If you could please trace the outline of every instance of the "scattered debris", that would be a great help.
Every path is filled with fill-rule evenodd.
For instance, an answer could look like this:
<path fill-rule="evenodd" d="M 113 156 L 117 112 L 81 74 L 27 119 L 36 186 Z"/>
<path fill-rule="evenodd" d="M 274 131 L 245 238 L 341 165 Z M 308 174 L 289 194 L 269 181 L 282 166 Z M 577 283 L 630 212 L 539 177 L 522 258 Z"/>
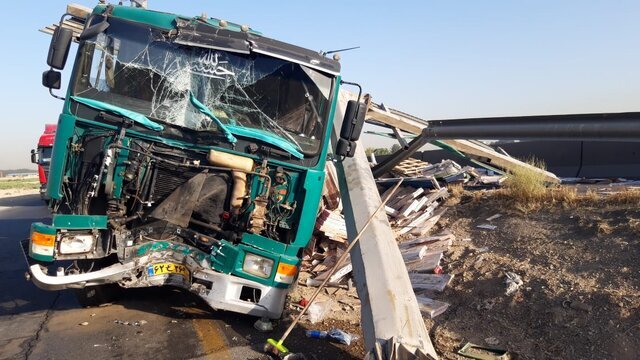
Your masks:
<path fill-rule="evenodd" d="M 489 345 L 498 345 L 500 341 L 497 338 L 493 337 L 489 337 L 484 339 L 485 343 L 487 343 Z"/>
<path fill-rule="evenodd" d="M 257 320 L 254 324 L 254 328 L 259 331 L 262 332 L 268 332 L 273 331 L 273 325 L 269 318 L 262 318 Z"/>
<path fill-rule="evenodd" d="M 119 320 L 114 320 L 115 325 L 116 324 L 128 326 L 135 326 L 137 327 L 142 326 L 148 323 L 146 320 L 141 320 L 132 322 Z"/>
<path fill-rule="evenodd" d="M 458 354 L 468 358 L 480 360 L 509 360 L 510 358 L 508 351 L 500 349 L 485 347 L 481 346 L 471 343 L 466 343 L 458 352 Z"/>
<path fill-rule="evenodd" d="M 486 224 L 483 224 L 476 226 L 478 228 L 488 230 L 494 230 L 498 227 L 496 225 Z"/>
<path fill-rule="evenodd" d="M 501 217 L 503 215 L 499 213 L 497 214 L 496 214 L 487 218 L 486 217 L 486 221 L 492 221 Z"/>
<path fill-rule="evenodd" d="M 424 316 L 432 318 L 442 313 L 449 307 L 448 303 L 424 296 L 423 292 L 442 293 L 455 277 L 451 274 L 445 274 L 441 262 L 455 240 L 455 236 L 447 231 L 435 235 L 431 233 L 448 209 L 442 204 L 449 196 L 449 189 L 443 185 L 455 183 L 482 187 L 499 186 L 506 177 L 491 170 L 462 166 L 451 160 L 444 160 L 439 163 L 431 164 L 415 159 L 406 159 L 394 167 L 391 172 L 376 179 L 379 188 L 381 199 L 385 197 L 395 184 L 402 178 L 404 183 L 396 192 L 393 199 L 386 204 L 385 209 L 389 222 L 399 241 L 398 246 L 405 263 L 414 291 L 418 293 L 420 309 Z M 304 253 L 301 271 L 311 274 L 300 279 L 299 285 L 311 287 L 319 286 L 348 246 L 346 225 L 341 206 L 337 178 L 333 164 L 327 164 L 323 198 L 315 226 L 314 236 Z M 330 279 L 327 286 L 336 289 L 350 290 L 352 266 L 348 259 Z M 313 304 L 309 311 L 309 320 L 314 323 L 322 320 L 332 305 Z M 355 309 L 353 305 L 339 303 L 333 310 L 347 312 Z M 289 308 L 304 307 L 304 298 L 298 303 L 291 302 Z M 495 230 L 497 225 L 483 224 L 479 228 Z M 495 214 L 485 220 L 492 221 L 503 215 Z M 477 253 L 488 251 L 488 248 L 480 248 Z M 326 288 L 328 296 L 332 294 Z"/>
<path fill-rule="evenodd" d="M 326 315 L 330 310 L 333 303 L 333 300 L 328 300 L 324 301 L 317 301 L 310 305 L 307 310 L 307 314 L 311 323 L 314 324 L 323 320 Z"/>
<path fill-rule="evenodd" d="M 575 310 L 579 310 L 587 312 L 591 312 L 593 308 L 591 305 L 578 301 L 573 301 L 565 300 L 562 304 L 564 308 L 568 307 Z"/>
<path fill-rule="evenodd" d="M 310 338 L 327 339 L 331 341 L 347 345 L 349 345 L 354 341 L 358 339 L 358 336 L 351 334 L 339 329 L 334 328 L 328 331 L 310 330 L 306 330 L 306 336 Z"/>
<path fill-rule="evenodd" d="M 506 290 L 505 295 L 509 296 L 515 293 L 523 284 L 523 282 L 520 276 L 512 272 L 506 272 L 505 274 L 506 278 L 505 282 L 507 286 Z"/>

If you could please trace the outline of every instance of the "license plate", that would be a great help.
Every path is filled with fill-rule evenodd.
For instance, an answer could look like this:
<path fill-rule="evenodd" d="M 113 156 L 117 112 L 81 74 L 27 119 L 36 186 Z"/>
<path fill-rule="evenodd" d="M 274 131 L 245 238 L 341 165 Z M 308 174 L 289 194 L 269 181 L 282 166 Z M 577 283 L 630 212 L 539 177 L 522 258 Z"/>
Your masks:
<path fill-rule="evenodd" d="M 170 274 L 176 274 L 181 275 L 186 278 L 189 278 L 190 273 L 188 269 L 183 265 L 171 263 L 161 263 L 148 266 L 148 272 L 149 276 L 154 276 Z"/>

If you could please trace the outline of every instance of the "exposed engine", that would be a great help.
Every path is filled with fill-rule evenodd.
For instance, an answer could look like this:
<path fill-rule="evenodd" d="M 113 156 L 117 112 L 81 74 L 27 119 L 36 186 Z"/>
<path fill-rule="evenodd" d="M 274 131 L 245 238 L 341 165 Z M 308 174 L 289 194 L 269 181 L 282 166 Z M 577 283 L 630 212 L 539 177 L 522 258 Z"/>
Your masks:
<path fill-rule="evenodd" d="M 222 240 L 237 243 L 244 233 L 253 233 L 284 243 L 293 241 L 295 227 L 296 203 L 294 199 L 295 173 L 291 173 L 280 167 L 270 167 L 266 161 L 256 161 L 248 157 L 212 150 L 207 152 L 189 151 L 161 144 L 132 139 L 124 136 L 124 132 L 97 132 L 93 130 L 78 136 L 70 146 L 67 175 L 63 184 L 63 198 L 51 204 L 56 213 L 82 215 L 108 215 L 108 230 L 102 240 L 102 249 L 86 257 L 104 257 L 116 252 L 121 259 L 127 257 L 124 248 L 152 241 L 167 240 L 186 243 L 209 253 L 214 253 Z"/>

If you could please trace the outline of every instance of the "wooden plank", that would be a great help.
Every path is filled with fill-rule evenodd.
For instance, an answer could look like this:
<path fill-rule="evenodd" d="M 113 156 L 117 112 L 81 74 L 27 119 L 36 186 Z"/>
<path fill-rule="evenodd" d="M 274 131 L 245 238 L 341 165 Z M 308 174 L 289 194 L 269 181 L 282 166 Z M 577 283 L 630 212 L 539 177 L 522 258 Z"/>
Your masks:
<path fill-rule="evenodd" d="M 422 296 L 416 296 L 420 310 L 423 316 L 428 316 L 429 318 L 433 318 L 441 314 L 446 311 L 450 304 Z"/>
<path fill-rule="evenodd" d="M 411 220 L 410 221 L 407 225 L 399 229 L 398 233 L 399 235 L 403 235 L 409 232 L 414 230 L 416 227 L 420 226 L 428 220 L 432 215 L 432 214 L 429 210 L 428 212 L 424 212 L 424 213 Z"/>
<path fill-rule="evenodd" d="M 421 236 L 425 234 L 431 230 L 436 224 L 444 213 L 446 212 L 447 208 L 441 208 L 436 210 L 433 214 L 428 220 L 421 224 L 414 226 L 410 233 L 416 236 Z"/>
<path fill-rule="evenodd" d="M 385 211 L 388 216 L 392 217 L 396 217 L 398 215 L 398 211 L 388 206 L 385 206 Z M 384 198 L 383 196 L 382 198 Z"/>
<path fill-rule="evenodd" d="M 85 19 L 92 11 L 92 8 L 86 7 L 86 6 L 74 3 L 71 3 L 67 5 L 67 13 L 71 14 L 71 15 L 81 19 Z"/>
<path fill-rule="evenodd" d="M 405 263 L 407 262 L 411 262 L 421 260 L 427 252 L 427 247 L 425 246 L 421 246 L 417 247 L 411 248 L 401 252 Z"/>
<path fill-rule="evenodd" d="M 413 248 L 417 246 L 427 246 L 429 251 L 446 251 L 452 244 L 452 239 L 450 238 L 441 240 L 433 241 L 424 241 L 423 238 L 401 243 L 400 246 L 401 251 L 404 249 L 408 249 Z"/>
<path fill-rule="evenodd" d="M 443 256 L 442 252 L 438 252 L 432 253 L 427 252 L 421 260 L 409 263 L 406 263 L 406 267 L 409 272 L 424 273 L 428 273 L 433 271 L 439 264 Z"/>
<path fill-rule="evenodd" d="M 442 140 L 442 142 L 457 149 L 463 153 L 489 159 L 489 165 L 494 165 L 509 171 L 514 171 L 521 168 L 525 168 L 536 172 L 544 176 L 546 182 L 554 184 L 560 184 L 560 179 L 550 172 L 546 171 L 505 155 L 476 144 L 467 140 Z"/>
<path fill-rule="evenodd" d="M 403 247 L 403 246 L 407 247 L 419 245 L 429 245 L 430 243 L 434 243 L 444 241 L 451 241 L 455 240 L 455 235 L 448 233 L 445 233 L 426 237 L 422 237 L 415 239 L 410 240 L 406 240 L 400 243 L 400 246 Z"/>
<path fill-rule="evenodd" d="M 431 274 L 409 273 L 410 280 L 412 284 L 413 290 L 430 290 L 440 292 L 442 292 L 451 281 L 455 275 L 449 274 Z"/>

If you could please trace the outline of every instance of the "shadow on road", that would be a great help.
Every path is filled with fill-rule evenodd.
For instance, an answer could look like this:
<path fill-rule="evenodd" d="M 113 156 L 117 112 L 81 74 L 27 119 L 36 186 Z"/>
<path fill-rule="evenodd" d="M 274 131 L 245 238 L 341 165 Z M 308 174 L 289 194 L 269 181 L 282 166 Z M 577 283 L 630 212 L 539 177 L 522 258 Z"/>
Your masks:
<path fill-rule="evenodd" d="M 291 322 L 282 321 L 274 322 L 274 331 L 266 333 L 258 332 L 252 325 L 257 321 L 257 317 L 225 311 L 216 311 L 211 308 L 199 297 L 184 290 L 168 287 L 156 287 L 144 289 L 127 289 L 123 291 L 121 298 L 117 303 L 127 308 L 143 311 L 148 311 L 171 318 L 180 319 L 206 319 L 216 322 L 224 334 L 229 348 L 238 347 L 248 347 L 257 352 L 262 353 L 264 345 L 269 338 L 279 339 Z M 285 343 L 291 352 L 303 353 L 310 359 L 356 359 L 357 357 L 352 356 L 345 346 L 336 344 L 320 339 L 311 339 L 306 337 L 305 333 L 307 324 L 299 324 L 292 332 Z"/>
<path fill-rule="evenodd" d="M 0 206 L 6 207 L 21 206 L 29 206 L 29 207 L 33 206 L 37 207 L 44 206 L 44 202 L 42 200 L 39 195 L 30 194 L 28 195 L 23 195 L 19 196 L 9 197 L 0 198 Z"/>
<path fill-rule="evenodd" d="M 48 222 L 46 210 L 38 195 L 29 195 L 0 199 L 0 206 L 8 206 L 12 208 L 0 211 L 0 292 L 0 316 L 25 314 L 53 309 L 57 311 L 82 309 L 71 290 L 55 292 L 38 289 L 34 284 L 25 280 L 24 275 L 27 270 L 27 264 L 20 245 L 20 240 L 29 237 L 30 223 L 40 221 Z M 229 348 L 249 348 L 258 353 L 262 353 L 264 344 L 268 338 L 279 338 L 290 322 L 280 321 L 273 332 L 261 333 L 253 328 L 256 317 L 229 312 L 213 310 L 199 297 L 184 290 L 170 287 L 154 287 L 137 289 L 124 289 L 114 303 L 128 309 L 159 315 L 169 319 L 208 320 L 213 321 L 223 334 Z M 295 328 L 285 343 L 292 351 L 305 353 L 311 359 L 347 359 L 354 358 L 348 348 L 318 339 L 310 339 L 305 336 L 304 324 Z M 51 267 L 50 272 L 56 271 Z"/>

